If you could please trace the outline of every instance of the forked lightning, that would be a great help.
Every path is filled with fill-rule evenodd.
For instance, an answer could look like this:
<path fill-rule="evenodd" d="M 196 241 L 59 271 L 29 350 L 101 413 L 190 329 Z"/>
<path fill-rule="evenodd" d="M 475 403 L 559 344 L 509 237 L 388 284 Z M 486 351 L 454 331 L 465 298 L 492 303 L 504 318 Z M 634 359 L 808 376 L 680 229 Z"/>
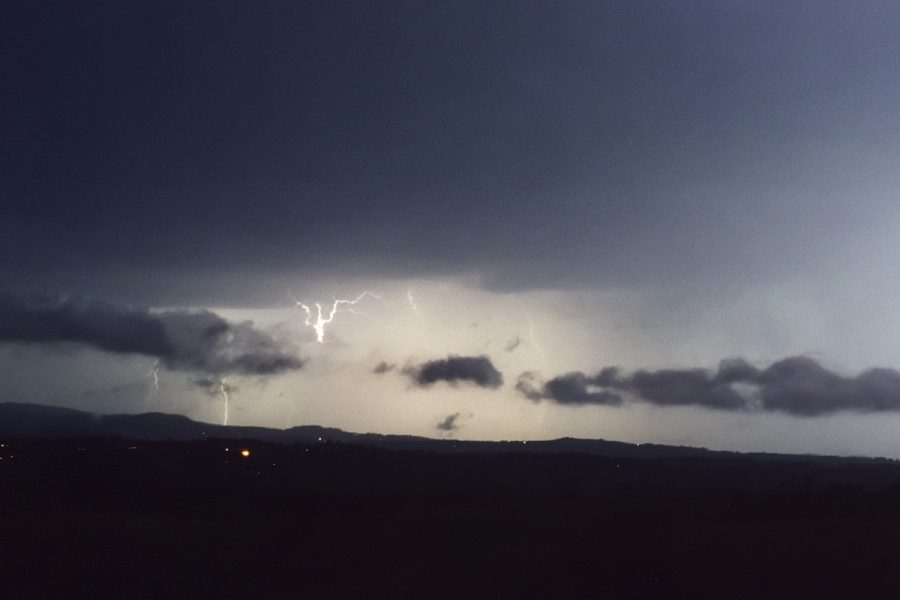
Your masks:
<path fill-rule="evenodd" d="M 306 314 L 304 324 L 314 329 L 318 343 L 324 343 L 326 326 L 331 323 L 339 312 L 348 312 L 355 313 L 352 307 L 368 296 L 378 300 L 383 300 L 380 296 L 368 291 L 365 291 L 354 299 L 342 299 L 334 300 L 332 305 L 326 316 L 321 303 L 315 303 L 316 311 L 315 320 L 313 317 L 313 312 L 309 306 L 301 302 L 294 300 L 296 306 L 303 309 Z"/>

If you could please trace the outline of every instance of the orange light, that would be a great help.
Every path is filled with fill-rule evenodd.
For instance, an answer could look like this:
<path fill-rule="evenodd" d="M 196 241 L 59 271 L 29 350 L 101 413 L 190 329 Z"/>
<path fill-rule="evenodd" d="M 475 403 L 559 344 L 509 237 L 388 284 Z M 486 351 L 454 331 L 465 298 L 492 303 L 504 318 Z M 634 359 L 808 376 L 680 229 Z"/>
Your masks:
<path fill-rule="evenodd" d="M 244 449 L 240 451 L 240 455 L 245 458 L 247 458 L 250 456 L 250 452 L 248 449 Z"/>

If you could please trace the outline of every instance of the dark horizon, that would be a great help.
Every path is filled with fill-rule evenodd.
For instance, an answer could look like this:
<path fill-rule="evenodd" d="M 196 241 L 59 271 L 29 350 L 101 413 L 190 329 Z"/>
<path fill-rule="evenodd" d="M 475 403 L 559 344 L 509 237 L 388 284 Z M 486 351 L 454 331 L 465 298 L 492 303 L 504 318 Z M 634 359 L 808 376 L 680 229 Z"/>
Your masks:
<path fill-rule="evenodd" d="M 858 594 L 886 598 L 897 585 L 897 571 L 891 568 L 900 496 L 900 466 L 894 461 L 822 461 L 807 457 L 589 455 L 576 452 L 542 453 L 537 451 L 449 453 L 317 441 L 287 444 L 248 440 L 149 441 L 92 437 L 88 438 L 0 440 L 0 526 L 5 533 L 0 558 L 5 566 L 4 591 L 12 597 L 223 598 L 238 593 L 273 599 L 312 595 L 340 598 L 401 591 L 428 598 L 499 597 L 720 598 L 724 590 L 734 598 L 794 598 L 800 593 L 826 598 Z"/>

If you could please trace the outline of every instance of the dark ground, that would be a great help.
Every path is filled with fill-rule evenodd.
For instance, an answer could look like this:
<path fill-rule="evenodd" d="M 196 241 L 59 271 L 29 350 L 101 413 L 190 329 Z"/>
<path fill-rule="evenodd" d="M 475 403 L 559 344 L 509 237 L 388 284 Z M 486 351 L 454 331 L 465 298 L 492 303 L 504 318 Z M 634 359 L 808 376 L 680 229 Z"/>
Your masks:
<path fill-rule="evenodd" d="M 449 598 L 896 598 L 900 592 L 900 465 L 886 461 L 768 460 L 760 457 L 625 459 L 572 454 L 494 453 L 453 455 L 327 443 L 291 445 L 209 440 L 200 442 L 132 442 L 108 438 L 59 441 L 7 441 L 0 454 L 0 598 L 11 600 L 22 598 L 371 598 L 394 597 Z M 237 450 L 249 447 L 252 456 L 242 459 Z"/>

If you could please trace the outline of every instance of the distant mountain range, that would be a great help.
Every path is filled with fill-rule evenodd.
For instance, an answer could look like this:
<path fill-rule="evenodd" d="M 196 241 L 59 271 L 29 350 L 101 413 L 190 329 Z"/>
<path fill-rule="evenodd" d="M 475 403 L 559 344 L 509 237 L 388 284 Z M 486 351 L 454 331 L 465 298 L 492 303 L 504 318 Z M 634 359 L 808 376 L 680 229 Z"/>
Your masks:
<path fill-rule="evenodd" d="M 620 458 L 662 459 L 667 458 L 741 458 L 750 457 L 772 461 L 792 461 L 837 463 L 860 462 L 897 462 L 892 459 L 756 453 L 743 453 L 653 444 L 635 444 L 613 441 L 565 438 L 543 441 L 465 441 L 427 438 L 414 436 L 346 432 L 339 429 L 310 425 L 283 429 L 241 426 L 225 426 L 194 421 L 182 415 L 158 413 L 104 415 L 67 408 L 24 403 L 0 402 L 0 438 L 19 439 L 54 439 L 80 437 L 110 437 L 146 441 L 185 441 L 211 439 L 237 439 L 281 443 L 341 443 L 401 450 L 427 451 L 442 453 L 508 453 L 512 452 L 584 454 Z"/>

